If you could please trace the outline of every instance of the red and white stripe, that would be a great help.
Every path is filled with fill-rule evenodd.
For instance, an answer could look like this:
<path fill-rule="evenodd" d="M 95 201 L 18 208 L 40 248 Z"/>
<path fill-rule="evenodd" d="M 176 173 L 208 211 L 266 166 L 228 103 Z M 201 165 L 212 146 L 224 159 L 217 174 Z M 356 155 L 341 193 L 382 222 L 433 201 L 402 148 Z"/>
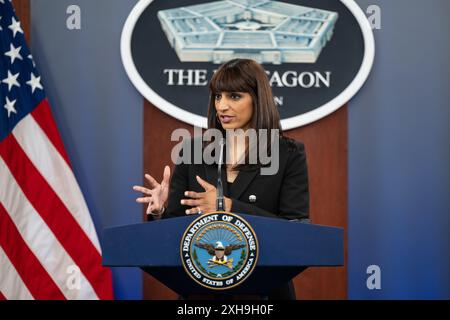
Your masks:
<path fill-rule="evenodd" d="M 8 297 L 23 300 L 32 300 L 33 296 L 32 295 L 25 284 L 15 268 L 4 251 L 0 245 L 0 263 L 2 276 L 0 278 L 0 300 L 4 300 Z"/>
<path fill-rule="evenodd" d="M 31 114 L 22 119 L 9 136 L 0 143 L 0 176 L 2 180 L 0 191 L 0 246 L 3 254 L 0 258 L 0 292 L 3 297 L 9 299 L 112 299 L 112 287 L 110 269 L 101 267 L 101 250 L 92 220 L 85 202 L 72 171 L 70 164 L 46 100 L 44 100 Z M 74 289 L 70 284 L 70 279 L 74 277 L 72 266 L 79 268 L 80 287 Z"/>

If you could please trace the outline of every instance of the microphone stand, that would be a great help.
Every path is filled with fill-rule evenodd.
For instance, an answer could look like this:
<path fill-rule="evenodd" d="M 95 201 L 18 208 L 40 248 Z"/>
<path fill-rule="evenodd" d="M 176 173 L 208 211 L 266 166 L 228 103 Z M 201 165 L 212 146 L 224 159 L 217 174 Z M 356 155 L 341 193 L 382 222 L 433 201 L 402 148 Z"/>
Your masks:
<path fill-rule="evenodd" d="M 225 143 L 224 139 L 222 138 L 221 137 L 220 144 L 220 153 L 218 165 L 218 173 L 216 189 L 217 189 L 216 201 L 216 205 L 217 211 L 225 211 L 224 199 L 223 190 L 223 186 L 221 176 L 221 170 L 223 163 L 223 151 Z"/>

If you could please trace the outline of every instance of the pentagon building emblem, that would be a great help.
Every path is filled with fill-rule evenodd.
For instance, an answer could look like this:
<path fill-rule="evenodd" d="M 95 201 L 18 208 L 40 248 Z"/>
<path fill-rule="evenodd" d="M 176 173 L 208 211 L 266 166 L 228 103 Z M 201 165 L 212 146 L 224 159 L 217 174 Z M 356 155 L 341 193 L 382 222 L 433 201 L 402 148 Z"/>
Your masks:
<path fill-rule="evenodd" d="M 375 56 L 375 41 L 371 26 L 366 14 L 354 0 L 170 0 L 138 0 L 123 27 L 121 42 L 121 54 L 125 69 L 135 87 L 148 101 L 165 113 L 181 121 L 197 127 L 207 128 L 207 115 L 206 100 L 209 81 L 220 64 L 235 58 L 249 58 L 263 64 L 273 91 L 275 104 L 279 108 L 282 130 L 290 130 L 319 120 L 344 106 L 362 87 L 371 71 Z"/>
<path fill-rule="evenodd" d="M 185 270 L 193 280 L 205 287 L 215 290 L 223 290 L 232 288 L 237 286 L 247 279 L 256 265 L 258 257 L 258 242 L 255 233 L 247 221 L 236 215 L 222 212 L 217 212 L 201 216 L 189 225 L 181 241 L 181 257 Z"/>
<path fill-rule="evenodd" d="M 170 44 L 174 49 L 182 62 L 209 62 L 220 64 L 235 58 L 250 58 L 262 63 L 280 64 L 285 63 L 315 63 L 324 47 L 332 37 L 335 24 L 338 18 L 338 13 L 275 1 L 265 0 L 226 0 L 159 11 L 158 17 Z"/>

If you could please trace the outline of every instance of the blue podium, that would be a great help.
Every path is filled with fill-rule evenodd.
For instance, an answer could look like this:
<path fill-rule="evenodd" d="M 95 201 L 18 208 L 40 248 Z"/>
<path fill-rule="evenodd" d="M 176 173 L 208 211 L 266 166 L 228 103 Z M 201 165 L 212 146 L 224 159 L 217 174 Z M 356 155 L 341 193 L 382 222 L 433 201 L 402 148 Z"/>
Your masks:
<path fill-rule="evenodd" d="M 251 275 L 239 286 L 220 292 L 221 295 L 250 294 L 267 295 L 270 291 L 279 287 L 309 267 L 332 266 L 342 266 L 344 262 L 344 240 L 342 228 L 331 227 L 286 220 L 239 214 L 243 218 L 251 225 L 257 236 L 259 244 L 259 257 L 256 267 Z M 180 245 L 182 237 L 187 227 L 198 217 L 186 216 L 137 224 L 107 228 L 104 230 L 102 246 L 103 252 L 103 265 L 113 267 L 139 267 L 176 292 L 182 295 L 220 293 L 197 284 L 186 272 L 183 267 L 180 255 Z"/>

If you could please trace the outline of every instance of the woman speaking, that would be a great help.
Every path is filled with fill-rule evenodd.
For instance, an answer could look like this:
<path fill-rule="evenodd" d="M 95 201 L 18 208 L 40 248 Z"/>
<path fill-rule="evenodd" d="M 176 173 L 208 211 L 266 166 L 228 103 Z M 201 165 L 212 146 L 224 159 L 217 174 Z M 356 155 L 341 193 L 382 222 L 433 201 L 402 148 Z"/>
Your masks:
<path fill-rule="evenodd" d="M 262 66 L 252 60 L 244 59 L 234 59 L 220 66 L 212 78 L 210 84 L 210 98 L 208 110 L 208 129 L 218 129 L 225 137 L 228 131 L 248 132 L 252 130 L 258 132 L 270 132 L 274 130 L 279 131 L 277 148 L 273 148 L 273 139 L 265 139 L 263 147 L 271 157 L 278 157 L 278 170 L 272 175 L 261 174 L 261 169 L 265 166 L 258 157 L 256 163 L 249 163 L 250 154 L 253 150 L 246 139 L 241 139 L 236 134 L 226 141 L 226 164 L 224 172 L 224 203 L 225 211 L 294 220 L 308 219 L 309 203 L 308 178 L 306 156 L 303 144 L 282 135 L 279 113 L 274 101 L 268 78 Z M 148 204 L 147 214 L 153 219 L 208 213 L 216 211 L 216 195 L 217 165 L 182 163 L 176 165 L 171 179 L 169 165 L 164 168 L 163 180 L 159 183 L 149 174 L 145 175 L 151 187 L 134 186 L 134 190 L 141 192 L 145 195 L 137 199 L 137 202 Z M 275 298 L 295 298 L 291 282 L 287 287 L 274 294 Z"/>

